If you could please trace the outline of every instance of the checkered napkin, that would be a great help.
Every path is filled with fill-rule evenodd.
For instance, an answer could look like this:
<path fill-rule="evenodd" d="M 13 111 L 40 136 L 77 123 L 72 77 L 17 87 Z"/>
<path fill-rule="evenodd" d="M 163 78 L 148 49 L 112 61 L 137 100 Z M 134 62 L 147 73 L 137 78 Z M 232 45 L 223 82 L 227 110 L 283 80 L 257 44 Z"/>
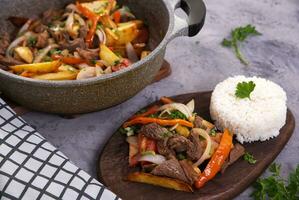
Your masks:
<path fill-rule="evenodd" d="M 0 200 L 11 199 L 33 200 L 37 199 L 40 200 L 63 199 L 68 200 L 83 199 L 115 200 L 119 199 L 116 195 L 111 192 L 85 172 L 72 164 L 68 158 L 47 141 L 21 118 L 17 116 L 9 106 L 0 98 Z"/>

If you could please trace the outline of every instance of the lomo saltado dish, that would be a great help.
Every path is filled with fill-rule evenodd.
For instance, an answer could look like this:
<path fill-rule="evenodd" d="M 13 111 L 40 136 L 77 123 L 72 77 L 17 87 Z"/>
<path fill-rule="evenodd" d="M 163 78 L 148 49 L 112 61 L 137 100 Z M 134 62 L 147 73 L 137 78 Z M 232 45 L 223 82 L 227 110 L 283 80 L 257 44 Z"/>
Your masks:
<path fill-rule="evenodd" d="M 133 63 L 147 56 L 151 52 L 145 49 L 149 35 L 148 30 L 143 21 L 137 19 L 127 6 L 124 5 L 120 7 L 115 0 L 97 0 L 92 2 L 68 4 L 64 9 L 56 10 L 50 9 L 42 13 L 40 17 L 27 18 L 21 17 L 9 17 L 9 19 L 18 29 L 13 38 L 7 33 L 2 36 L 0 43 L 0 64 L 1 68 L 18 75 L 35 79 L 46 80 L 62 80 L 85 79 L 115 72 L 128 67 Z"/>

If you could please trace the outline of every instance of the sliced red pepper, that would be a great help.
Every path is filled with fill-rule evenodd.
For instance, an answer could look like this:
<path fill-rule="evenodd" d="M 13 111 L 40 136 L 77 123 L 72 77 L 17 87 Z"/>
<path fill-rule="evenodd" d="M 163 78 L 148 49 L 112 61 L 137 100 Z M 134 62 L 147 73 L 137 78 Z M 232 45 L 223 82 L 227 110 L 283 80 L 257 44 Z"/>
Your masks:
<path fill-rule="evenodd" d="M 138 139 L 139 159 L 140 157 L 141 156 L 143 152 L 151 151 L 156 152 L 157 150 L 157 146 L 156 141 L 147 137 L 140 133 L 138 135 Z M 141 166 L 147 165 L 152 163 L 150 163 L 150 162 L 143 161 L 141 162 Z"/>
<path fill-rule="evenodd" d="M 79 11 L 87 18 L 90 20 L 91 20 L 92 24 L 85 39 L 89 46 L 90 48 L 92 45 L 95 33 L 97 28 L 97 24 L 100 19 L 100 16 L 94 13 L 87 8 L 86 8 L 83 6 L 78 2 L 76 2 L 76 6 Z"/>
<path fill-rule="evenodd" d="M 54 60 L 61 60 L 62 63 L 69 64 L 71 65 L 76 64 L 87 63 L 87 61 L 83 59 L 74 57 L 63 57 L 62 55 L 54 54 L 50 56 L 52 57 L 51 58 Z"/>
<path fill-rule="evenodd" d="M 119 10 L 118 10 L 116 11 L 115 11 L 113 15 L 114 21 L 114 22 L 118 24 L 119 22 L 120 24 L 121 18 L 121 14 Z"/>
<path fill-rule="evenodd" d="M 175 102 L 173 100 L 168 97 L 161 97 L 160 101 L 164 104 L 169 104 Z"/>
<path fill-rule="evenodd" d="M 220 143 L 218 147 L 212 156 L 212 157 L 209 162 L 204 171 L 199 177 L 197 181 L 195 181 L 195 187 L 199 189 L 199 188 L 203 187 L 205 183 L 213 178 L 220 171 L 223 164 L 229 155 L 230 151 L 231 151 L 231 147 L 233 143 L 232 140 L 232 135 L 228 130 L 226 128 L 222 136 Z"/>

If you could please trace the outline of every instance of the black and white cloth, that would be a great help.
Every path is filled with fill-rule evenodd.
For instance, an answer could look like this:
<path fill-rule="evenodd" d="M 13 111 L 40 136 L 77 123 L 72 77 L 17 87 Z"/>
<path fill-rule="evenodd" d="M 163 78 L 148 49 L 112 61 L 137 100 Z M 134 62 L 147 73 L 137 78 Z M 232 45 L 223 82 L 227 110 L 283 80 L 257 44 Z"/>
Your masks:
<path fill-rule="evenodd" d="M 33 128 L 24 121 L 21 117 L 17 116 L 11 108 L 0 98 L 0 200 L 14 199 L 31 200 L 54 200 L 58 199 L 71 200 L 79 199 L 86 200 L 90 199 L 105 200 L 116 200 L 120 198 L 107 189 L 100 183 L 85 172 L 70 162 L 66 156 L 51 144 Z"/>

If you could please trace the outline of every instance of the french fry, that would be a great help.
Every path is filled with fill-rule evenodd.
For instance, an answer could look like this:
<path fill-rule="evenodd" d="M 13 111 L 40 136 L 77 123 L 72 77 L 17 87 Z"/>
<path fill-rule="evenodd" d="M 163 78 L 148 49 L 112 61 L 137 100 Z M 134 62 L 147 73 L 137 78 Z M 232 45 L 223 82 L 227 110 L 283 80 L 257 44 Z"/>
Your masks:
<path fill-rule="evenodd" d="M 134 40 L 138 35 L 139 34 L 137 26 L 135 23 L 130 23 L 125 25 L 117 27 L 118 28 L 114 29 L 115 35 L 119 38 L 117 39 L 111 36 L 111 38 L 108 33 L 107 38 L 107 45 L 109 46 L 120 45 L 124 45 Z"/>
<path fill-rule="evenodd" d="M 18 47 L 14 49 L 14 50 L 21 59 L 28 63 L 32 63 L 33 59 L 33 55 L 31 50 L 29 49 L 31 48 L 25 47 L 21 46 L 23 47 Z"/>
<path fill-rule="evenodd" d="M 193 191 L 192 187 L 188 184 L 182 181 L 170 178 L 165 177 L 161 177 L 150 174 L 148 173 L 136 172 L 128 175 L 127 179 L 130 181 L 149 184 L 163 187 L 180 191 L 190 192 L 194 192 Z"/>
<path fill-rule="evenodd" d="M 133 24 L 135 24 L 136 25 L 138 29 L 143 27 L 143 25 L 144 25 L 142 20 L 132 20 L 128 22 L 118 23 L 118 25 L 119 27 L 126 26 Z"/>
<path fill-rule="evenodd" d="M 112 21 L 109 15 L 105 15 L 100 18 L 100 19 L 104 27 L 112 28 L 113 29 L 117 28 L 116 24 Z"/>
<path fill-rule="evenodd" d="M 31 78 L 42 80 L 72 80 L 76 79 L 78 72 L 72 71 L 60 71 L 56 73 L 50 73 L 39 75 L 34 76 Z"/>
<path fill-rule="evenodd" d="M 107 45 L 101 44 L 100 47 L 100 52 L 99 54 L 100 58 L 106 62 L 111 66 L 115 65 L 116 62 L 120 60 L 121 59 L 106 46 Z"/>
<path fill-rule="evenodd" d="M 11 66 L 10 69 L 14 71 L 16 73 L 21 73 L 25 71 L 32 73 L 39 74 L 48 73 L 57 71 L 58 68 L 61 64 L 61 62 L 57 60 L 56 61 L 46 62 L 38 63 L 26 64 Z"/>

